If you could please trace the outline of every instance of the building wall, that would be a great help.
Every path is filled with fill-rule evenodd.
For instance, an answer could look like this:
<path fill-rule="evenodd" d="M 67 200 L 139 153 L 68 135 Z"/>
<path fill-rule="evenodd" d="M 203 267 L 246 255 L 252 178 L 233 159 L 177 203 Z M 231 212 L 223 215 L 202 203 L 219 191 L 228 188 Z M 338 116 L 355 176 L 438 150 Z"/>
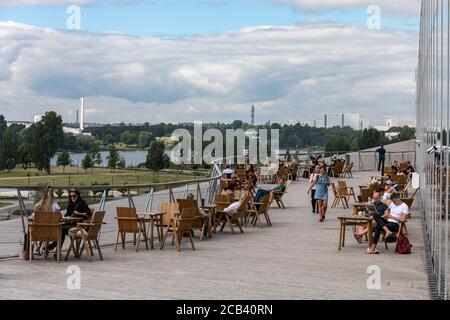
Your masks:
<path fill-rule="evenodd" d="M 449 81 L 450 77 L 449 70 L 449 1 L 423 0 L 422 3 L 419 57 L 417 72 L 417 134 L 418 142 L 416 158 L 420 181 L 420 195 L 426 229 L 425 246 L 429 249 L 433 278 L 436 282 L 436 295 L 442 299 L 448 299 L 449 278 L 449 189 L 450 161 L 448 145 L 450 128 Z M 426 152 L 438 145 L 443 145 L 435 152 Z"/>

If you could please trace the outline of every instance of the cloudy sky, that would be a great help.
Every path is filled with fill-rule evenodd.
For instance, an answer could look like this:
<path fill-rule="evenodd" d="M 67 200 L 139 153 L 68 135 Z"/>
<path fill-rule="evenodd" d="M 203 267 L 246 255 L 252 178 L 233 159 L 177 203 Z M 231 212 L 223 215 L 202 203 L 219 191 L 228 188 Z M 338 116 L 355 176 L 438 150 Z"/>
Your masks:
<path fill-rule="evenodd" d="M 10 120 L 32 120 L 34 116 L 51 109 L 63 115 L 65 121 L 73 123 L 80 96 L 85 96 L 88 122 L 115 123 L 214 121 L 250 120 L 250 106 L 254 100 L 257 123 L 273 122 L 310 121 L 323 118 L 324 113 L 360 113 L 362 117 L 372 118 L 375 124 L 382 124 L 385 117 L 397 117 L 401 124 L 415 123 L 415 71 L 417 56 L 420 0 L 191 0 L 0 0 L 0 112 Z M 81 13 L 78 21 L 76 10 L 68 5 L 77 5 Z M 380 29 L 375 23 L 380 12 Z M 79 23 L 80 30 L 72 30 Z"/>

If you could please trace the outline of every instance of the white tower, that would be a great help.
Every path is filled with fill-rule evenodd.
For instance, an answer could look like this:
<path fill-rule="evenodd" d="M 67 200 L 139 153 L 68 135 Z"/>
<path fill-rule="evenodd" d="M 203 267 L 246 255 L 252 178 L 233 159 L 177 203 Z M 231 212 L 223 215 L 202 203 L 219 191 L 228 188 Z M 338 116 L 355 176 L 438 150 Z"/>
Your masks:
<path fill-rule="evenodd" d="M 83 131 L 84 129 L 84 99 L 85 98 L 81 97 L 80 102 L 81 107 L 80 114 L 80 130 Z"/>

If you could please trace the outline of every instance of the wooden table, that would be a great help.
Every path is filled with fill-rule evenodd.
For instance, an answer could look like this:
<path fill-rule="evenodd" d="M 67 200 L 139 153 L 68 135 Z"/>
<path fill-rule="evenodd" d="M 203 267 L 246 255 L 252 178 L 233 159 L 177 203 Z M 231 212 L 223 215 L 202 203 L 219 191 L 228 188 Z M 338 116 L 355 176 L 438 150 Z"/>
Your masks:
<path fill-rule="evenodd" d="M 364 212 L 365 210 L 365 208 L 366 204 L 364 203 L 360 203 L 358 204 L 354 204 L 353 207 L 353 215 L 356 216 L 357 216 L 359 212 Z"/>
<path fill-rule="evenodd" d="M 156 223 L 159 227 L 157 228 L 158 238 L 159 242 L 161 243 L 163 233 L 162 218 L 162 216 L 166 213 L 164 212 L 154 212 L 150 213 L 147 213 L 139 216 L 142 217 L 144 222 L 150 223 L 149 227 L 150 229 L 151 250 L 152 249 L 154 249 L 154 227 Z"/>
<path fill-rule="evenodd" d="M 345 230 L 346 226 L 364 226 L 368 228 L 368 245 L 369 249 L 372 245 L 373 241 L 373 229 L 372 225 L 373 219 L 372 217 L 358 216 L 342 216 L 337 218 L 340 220 L 340 231 L 339 246 L 339 250 L 341 250 L 341 248 L 345 246 Z"/>

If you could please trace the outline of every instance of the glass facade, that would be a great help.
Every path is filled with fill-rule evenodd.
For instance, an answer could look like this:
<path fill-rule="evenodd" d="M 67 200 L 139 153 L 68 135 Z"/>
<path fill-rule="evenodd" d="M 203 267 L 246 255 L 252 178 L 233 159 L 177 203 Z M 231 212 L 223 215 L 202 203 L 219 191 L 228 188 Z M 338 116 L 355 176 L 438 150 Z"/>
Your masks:
<path fill-rule="evenodd" d="M 420 36 L 419 59 L 417 74 L 417 167 L 420 178 L 420 190 L 424 223 L 424 241 L 427 252 L 427 261 L 432 280 L 431 293 L 435 298 L 448 299 L 449 277 L 449 217 L 448 213 L 449 205 L 449 199 L 450 149 L 448 148 L 450 123 L 449 86 L 449 79 L 450 75 L 449 62 L 450 45 L 449 38 L 449 0 L 422 0 Z"/>

